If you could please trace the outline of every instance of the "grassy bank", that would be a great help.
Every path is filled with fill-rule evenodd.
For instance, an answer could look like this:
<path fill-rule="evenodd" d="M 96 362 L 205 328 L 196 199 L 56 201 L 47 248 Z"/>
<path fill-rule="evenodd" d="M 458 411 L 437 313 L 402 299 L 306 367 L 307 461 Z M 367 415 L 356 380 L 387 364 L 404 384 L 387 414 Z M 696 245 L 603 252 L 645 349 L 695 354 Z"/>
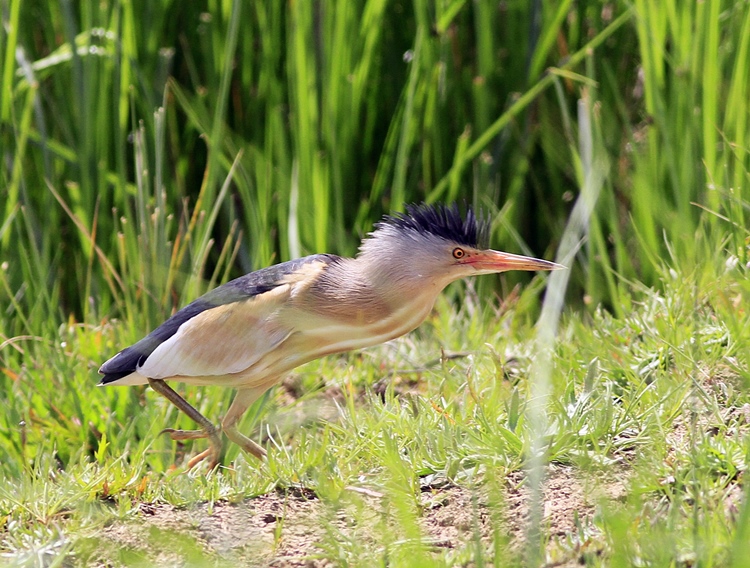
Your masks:
<path fill-rule="evenodd" d="M 87 327 L 68 323 L 62 330 L 65 346 L 40 343 L 26 352 L 27 375 L 39 374 L 40 380 L 15 379 L 3 426 L 2 547 L 6 559 L 22 565 L 65 563 L 171 564 L 180 559 L 202 565 L 269 562 L 292 566 L 304 559 L 285 556 L 299 526 L 306 527 L 303 556 L 346 565 L 506 565 L 523 563 L 529 552 L 523 544 L 530 504 L 522 477 L 535 441 L 530 415 L 533 387 L 528 379 L 536 351 L 535 334 L 520 310 L 529 297 L 524 293 L 497 311 L 471 299 L 459 311 L 443 302 L 422 330 L 390 345 L 309 364 L 298 371 L 268 398 L 260 415 L 247 417 L 242 427 L 269 448 L 269 459 L 262 463 L 229 447 L 225 460 L 235 466 L 206 476 L 204 470 L 185 474 L 180 464 L 202 445 L 178 446 L 158 433 L 165 426 L 190 428 L 191 424 L 154 393 L 134 388 L 90 389 L 92 366 L 100 350 L 123 341 L 122 326 Z M 619 319 L 603 312 L 565 317 L 554 353 L 554 367 L 544 440 L 547 486 L 538 552 L 548 564 L 629 565 L 637 561 L 650 565 L 744 565 L 747 509 L 740 485 L 747 461 L 748 400 L 744 360 L 750 327 L 742 305 L 750 299 L 743 268 L 725 269 L 718 260 L 710 271 L 665 276 L 663 292 L 632 290 L 636 298 Z M 221 389 L 185 389 L 187 398 L 209 417 L 219 417 L 230 399 Z M 242 520 L 272 499 L 284 504 L 272 512 Z M 242 527 L 269 527 L 266 540 L 250 538 Z M 235 531 L 214 535 L 211 518 L 223 519 Z M 439 519 L 440 534 L 428 522 L 444 510 L 452 513 Z M 304 504 L 314 510 L 301 516 L 293 513 Z"/>

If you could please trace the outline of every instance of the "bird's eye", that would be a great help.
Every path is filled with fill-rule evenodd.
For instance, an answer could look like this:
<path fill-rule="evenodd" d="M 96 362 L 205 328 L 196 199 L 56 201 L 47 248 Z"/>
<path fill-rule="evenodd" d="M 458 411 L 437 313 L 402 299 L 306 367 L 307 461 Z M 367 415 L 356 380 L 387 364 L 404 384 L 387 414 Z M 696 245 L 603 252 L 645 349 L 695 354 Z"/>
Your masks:
<path fill-rule="evenodd" d="M 464 257 L 465 257 L 466 253 L 462 248 L 456 247 L 458 248 L 453 249 L 452 254 L 455 259 L 460 259 Z"/>

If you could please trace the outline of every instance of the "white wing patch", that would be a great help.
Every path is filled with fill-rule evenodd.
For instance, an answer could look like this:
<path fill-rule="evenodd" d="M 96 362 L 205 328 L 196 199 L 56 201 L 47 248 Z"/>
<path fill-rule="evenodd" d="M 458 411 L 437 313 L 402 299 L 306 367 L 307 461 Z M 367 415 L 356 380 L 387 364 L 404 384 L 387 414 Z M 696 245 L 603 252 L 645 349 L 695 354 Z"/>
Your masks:
<path fill-rule="evenodd" d="M 222 305 L 207 310 L 183 323 L 175 334 L 155 349 L 137 370 L 139 374 L 156 379 L 167 379 L 178 376 L 195 377 L 223 376 L 246 370 L 282 343 L 293 332 L 278 319 L 278 314 L 288 300 L 291 290 L 291 284 L 285 284 L 270 291 L 243 301 Z"/>

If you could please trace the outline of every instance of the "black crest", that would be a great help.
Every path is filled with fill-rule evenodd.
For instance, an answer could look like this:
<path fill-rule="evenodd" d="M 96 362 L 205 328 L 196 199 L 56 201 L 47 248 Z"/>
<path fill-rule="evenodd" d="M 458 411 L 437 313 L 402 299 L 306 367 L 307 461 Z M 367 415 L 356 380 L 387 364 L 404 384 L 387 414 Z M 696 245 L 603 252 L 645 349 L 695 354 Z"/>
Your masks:
<path fill-rule="evenodd" d="M 420 233 L 428 233 L 456 243 L 477 248 L 487 248 L 489 243 L 489 233 L 490 226 L 489 219 L 485 219 L 481 212 L 477 216 L 470 207 L 464 219 L 456 203 L 451 205 L 439 204 L 432 205 L 422 204 L 412 204 L 406 205 L 406 213 L 398 213 L 384 217 L 383 221 L 376 224 L 376 228 L 391 226 L 407 231 L 414 231 Z"/>

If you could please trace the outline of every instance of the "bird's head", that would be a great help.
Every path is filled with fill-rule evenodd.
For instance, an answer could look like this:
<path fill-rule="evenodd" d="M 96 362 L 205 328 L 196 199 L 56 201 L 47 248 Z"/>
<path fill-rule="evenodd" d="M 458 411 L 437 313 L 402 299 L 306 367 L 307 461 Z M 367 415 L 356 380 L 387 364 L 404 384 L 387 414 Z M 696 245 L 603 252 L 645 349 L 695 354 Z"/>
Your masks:
<path fill-rule="evenodd" d="M 464 218 L 456 205 L 406 205 L 406 212 L 387 216 L 375 226 L 375 230 L 364 240 L 360 249 L 359 259 L 369 270 L 401 287 L 430 285 L 441 289 L 451 282 L 467 276 L 502 272 L 512 270 L 536 271 L 565 268 L 553 262 L 488 249 L 489 231 L 489 220 L 477 215 L 470 209 Z"/>

